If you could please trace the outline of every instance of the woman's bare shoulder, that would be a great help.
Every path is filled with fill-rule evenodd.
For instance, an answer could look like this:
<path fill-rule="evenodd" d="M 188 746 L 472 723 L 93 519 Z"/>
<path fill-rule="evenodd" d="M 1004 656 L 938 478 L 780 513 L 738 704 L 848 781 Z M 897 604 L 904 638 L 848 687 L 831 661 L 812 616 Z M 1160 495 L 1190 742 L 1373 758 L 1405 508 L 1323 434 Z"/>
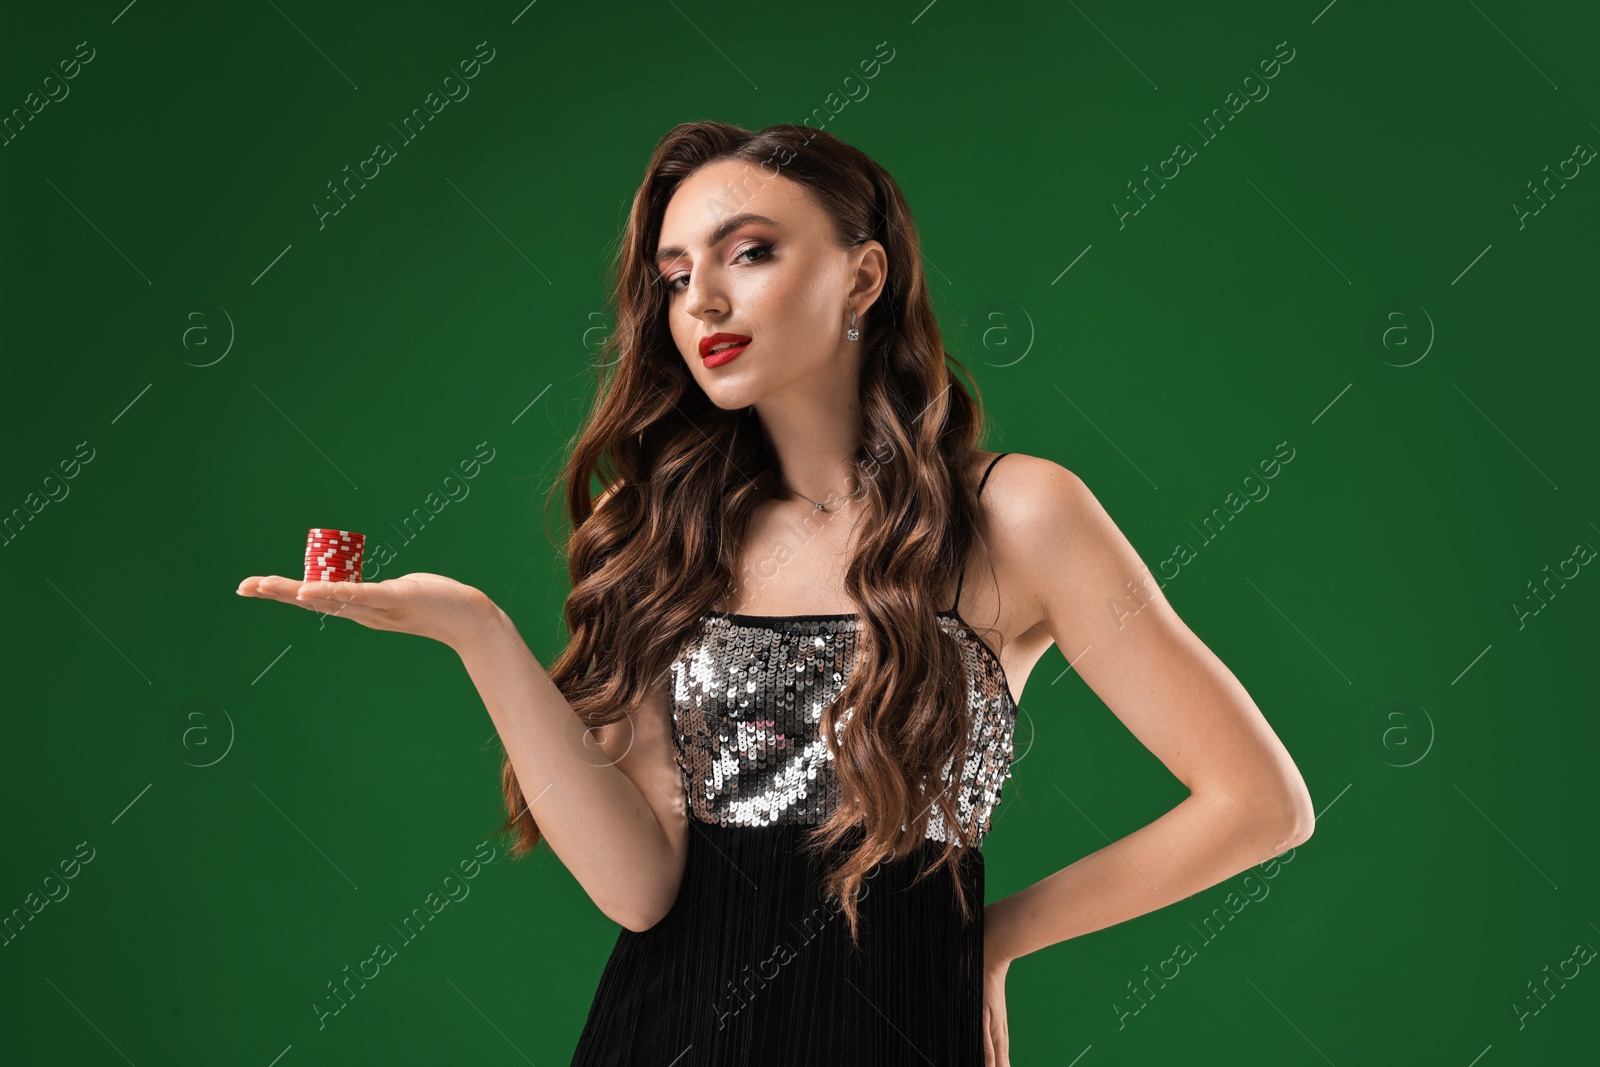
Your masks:
<path fill-rule="evenodd" d="M 1090 513 L 1092 496 L 1077 474 L 1051 459 L 1022 453 L 1006 453 L 991 468 L 978 500 L 988 532 L 984 544 L 1012 603 L 1034 602 L 1041 573 L 1063 562 L 1062 548 L 1075 542 L 1077 530 Z M 978 467 L 977 479 L 997 453 L 989 453 Z M 1022 622 L 1030 625 L 1040 620 L 1031 616 Z"/>
<path fill-rule="evenodd" d="M 1025 507 L 1030 498 L 1036 499 L 1039 493 L 1058 493 L 1078 480 L 1074 473 L 1052 460 L 1019 452 L 981 452 L 976 452 L 972 467 L 967 474 L 975 490 L 988 470 L 987 480 L 981 482 L 983 488 L 980 499 L 989 514 Z"/>

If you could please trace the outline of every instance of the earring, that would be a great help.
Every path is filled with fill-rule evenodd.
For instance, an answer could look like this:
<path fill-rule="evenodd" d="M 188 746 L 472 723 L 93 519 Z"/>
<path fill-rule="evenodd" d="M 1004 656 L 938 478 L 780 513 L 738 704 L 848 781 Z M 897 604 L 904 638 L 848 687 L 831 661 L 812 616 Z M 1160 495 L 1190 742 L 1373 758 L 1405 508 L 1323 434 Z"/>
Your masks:
<path fill-rule="evenodd" d="M 846 334 L 847 341 L 855 341 L 859 340 L 860 333 L 856 326 L 856 311 L 852 307 L 851 312 L 851 319 L 850 326 Z"/>

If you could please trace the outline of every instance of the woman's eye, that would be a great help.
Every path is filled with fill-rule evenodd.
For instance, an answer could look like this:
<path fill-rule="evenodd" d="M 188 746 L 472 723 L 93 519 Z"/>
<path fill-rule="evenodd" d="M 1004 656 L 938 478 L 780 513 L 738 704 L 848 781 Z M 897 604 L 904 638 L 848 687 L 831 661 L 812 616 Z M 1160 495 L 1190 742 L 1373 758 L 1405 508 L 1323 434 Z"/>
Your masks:
<path fill-rule="evenodd" d="M 734 257 L 736 261 L 744 257 L 759 253 L 758 258 L 750 262 L 758 262 L 770 255 L 774 247 L 770 244 L 759 244 L 743 250 Z M 666 286 L 669 292 L 681 292 L 678 282 L 686 282 L 689 277 L 689 274 L 682 274 L 668 280 Z"/>
<path fill-rule="evenodd" d="M 762 253 L 764 257 L 772 251 L 773 247 L 771 244 L 759 244 L 746 249 L 738 254 L 735 259 L 755 253 Z"/>

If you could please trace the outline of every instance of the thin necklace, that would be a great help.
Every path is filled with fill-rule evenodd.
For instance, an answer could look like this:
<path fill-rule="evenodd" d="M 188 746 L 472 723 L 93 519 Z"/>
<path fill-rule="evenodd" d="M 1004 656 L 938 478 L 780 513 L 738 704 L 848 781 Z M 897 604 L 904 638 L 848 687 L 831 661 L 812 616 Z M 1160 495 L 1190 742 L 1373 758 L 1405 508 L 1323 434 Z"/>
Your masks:
<path fill-rule="evenodd" d="M 806 499 L 814 505 L 817 510 L 827 512 L 826 507 L 808 496 L 799 492 L 791 487 L 779 475 L 778 482 L 787 490 Z"/>
<path fill-rule="evenodd" d="M 827 512 L 823 504 L 817 502 L 808 496 L 795 490 L 791 487 L 780 477 L 779 481 L 782 486 L 790 492 L 803 497 L 809 501 L 815 506 L 817 510 Z"/>

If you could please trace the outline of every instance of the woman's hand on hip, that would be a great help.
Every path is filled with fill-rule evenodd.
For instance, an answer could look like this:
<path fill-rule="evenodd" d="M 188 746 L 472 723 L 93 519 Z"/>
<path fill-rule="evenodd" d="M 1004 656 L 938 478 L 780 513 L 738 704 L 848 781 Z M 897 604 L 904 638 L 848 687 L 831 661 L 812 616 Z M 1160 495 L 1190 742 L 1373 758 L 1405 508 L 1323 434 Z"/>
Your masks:
<path fill-rule="evenodd" d="M 1010 961 L 986 952 L 983 976 L 983 1015 L 985 1067 L 1010 1067 L 1008 1026 L 1005 1002 L 1005 980 Z"/>
<path fill-rule="evenodd" d="M 246 578 L 237 589 L 239 595 L 272 599 L 336 617 L 345 618 L 372 629 L 396 631 L 431 638 L 457 649 L 466 634 L 488 622 L 494 606 L 480 590 L 441 575 L 416 571 L 393 579 L 373 582 L 302 581 L 280 576 L 254 576 Z"/>

